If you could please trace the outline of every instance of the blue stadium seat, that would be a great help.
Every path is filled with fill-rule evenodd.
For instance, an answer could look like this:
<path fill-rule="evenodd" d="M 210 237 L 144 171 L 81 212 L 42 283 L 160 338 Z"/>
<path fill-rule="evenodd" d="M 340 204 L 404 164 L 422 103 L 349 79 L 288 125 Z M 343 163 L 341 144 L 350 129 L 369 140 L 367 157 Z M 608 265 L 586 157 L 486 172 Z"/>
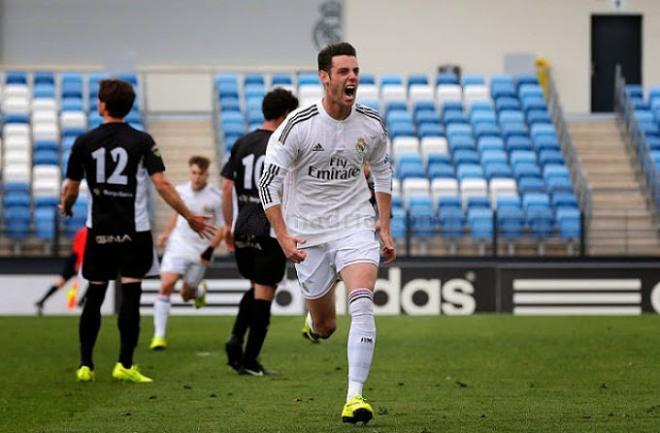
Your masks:
<path fill-rule="evenodd" d="M 459 84 L 459 81 L 457 75 L 452 73 L 440 73 L 436 75 L 435 84 L 436 86 L 441 85 L 452 84 L 450 85 Z"/>
<path fill-rule="evenodd" d="M 457 196 L 440 196 L 438 200 L 437 206 L 440 213 L 450 208 L 462 209 L 461 199 Z M 464 219 L 464 214 L 463 217 Z"/>
<path fill-rule="evenodd" d="M 557 164 L 549 164 L 543 167 L 543 179 L 547 182 L 549 179 L 558 177 L 570 179 L 570 175 L 567 167 L 563 165 Z"/>
<path fill-rule="evenodd" d="M 5 209 L 16 208 L 28 208 L 30 205 L 30 196 L 28 192 L 20 191 L 5 191 L 2 202 Z"/>
<path fill-rule="evenodd" d="M 430 82 L 428 82 L 428 77 L 424 74 L 412 74 L 408 76 L 408 78 L 407 83 L 409 88 L 412 85 L 426 85 Z"/>
<path fill-rule="evenodd" d="M 500 123 L 502 136 L 506 142 L 512 137 L 528 137 L 529 135 L 527 127 L 524 123 L 513 123 L 506 122 L 508 123 Z"/>
<path fill-rule="evenodd" d="M 27 73 L 22 71 L 5 71 L 5 84 L 27 84 Z"/>
<path fill-rule="evenodd" d="M 515 150 L 510 153 L 510 164 L 514 167 L 520 164 L 536 164 L 537 156 L 535 152 L 531 151 Z"/>
<path fill-rule="evenodd" d="M 448 126 L 455 124 L 468 124 L 469 120 L 467 116 L 461 111 L 450 110 L 452 111 L 445 111 L 443 117 L 444 124 Z"/>
<path fill-rule="evenodd" d="M 479 208 L 490 209 L 490 199 L 486 196 L 467 196 L 466 206 L 468 210 L 475 208 Z"/>
<path fill-rule="evenodd" d="M 501 238 L 508 242 L 519 240 L 522 236 L 525 226 L 525 213 L 518 207 L 510 206 L 506 206 L 497 209 L 497 223 L 498 233 Z"/>
<path fill-rule="evenodd" d="M 518 96 L 521 100 L 528 97 L 545 98 L 543 90 L 540 85 L 528 84 L 522 84 L 518 89 Z"/>
<path fill-rule="evenodd" d="M 476 111 L 471 115 L 470 120 L 473 126 L 475 126 L 481 123 L 492 124 L 497 124 L 497 117 L 495 113 L 491 111 Z"/>
<path fill-rule="evenodd" d="M 359 84 L 363 84 L 374 85 L 376 84 L 375 75 L 370 73 L 363 73 L 361 72 L 359 76 Z"/>
<path fill-rule="evenodd" d="M 426 157 L 426 164 L 429 166 L 435 164 L 440 164 L 451 165 L 451 160 L 450 156 L 446 153 L 436 152 L 430 152 Z"/>
<path fill-rule="evenodd" d="M 407 101 L 403 100 L 390 100 L 385 103 L 385 115 L 389 114 L 390 112 L 397 111 L 407 111 Z"/>
<path fill-rule="evenodd" d="M 30 119 L 28 114 L 26 113 L 7 113 L 4 119 L 5 123 L 17 123 L 28 124 L 30 123 Z"/>
<path fill-rule="evenodd" d="M 504 141 L 499 137 L 495 137 L 487 136 L 480 138 L 477 142 L 477 147 L 480 153 L 488 151 L 504 151 Z"/>
<path fill-rule="evenodd" d="M 538 165 L 534 163 L 525 162 L 521 162 L 516 164 L 512 164 L 513 171 L 514 173 L 514 177 L 519 181 L 524 178 L 533 178 L 542 179 L 542 174 L 541 169 Z"/>
<path fill-rule="evenodd" d="M 386 119 L 388 125 L 392 123 L 399 122 L 408 123 L 412 125 L 413 123 L 413 116 L 411 112 L 405 111 L 392 111 L 387 114 Z"/>
<path fill-rule="evenodd" d="M 35 234 L 38 239 L 49 241 L 53 240 L 55 236 L 56 226 L 55 220 L 56 214 L 56 207 L 41 207 L 35 210 L 34 218 L 35 226 Z"/>
<path fill-rule="evenodd" d="M 496 210 L 500 211 L 501 210 L 507 208 L 515 208 L 520 209 L 521 203 L 519 195 L 504 195 L 496 198 L 495 206 Z"/>
<path fill-rule="evenodd" d="M 416 112 L 415 119 L 415 123 L 419 126 L 425 124 L 440 124 L 440 118 L 438 113 L 434 111 L 428 111 L 420 111 Z"/>
<path fill-rule="evenodd" d="M 490 163 L 484 165 L 484 172 L 486 179 L 490 180 L 496 178 L 513 178 L 513 173 L 511 168 L 508 164 L 496 163 Z"/>
<path fill-rule="evenodd" d="M 258 73 L 246 73 L 243 78 L 243 82 L 245 86 L 252 85 L 256 84 L 261 86 L 262 88 L 264 85 L 264 78 L 262 74 Z"/>
<path fill-rule="evenodd" d="M 498 120 L 500 124 L 509 123 L 525 123 L 525 118 L 523 112 L 517 109 L 516 110 L 510 109 L 509 109 L 498 112 Z"/>
<path fill-rule="evenodd" d="M 423 167 L 421 163 L 416 163 L 403 163 L 399 165 L 398 175 L 399 179 L 404 180 L 408 178 L 425 178 L 426 174 Z"/>
<path fill-rule="evenodd" d="M 533 74 L 520 74 L 514 78 L 515 84 L 518 89 L 523 85 L 526 84 L 539 84 L 538 78 Z"/>
<path fill-rule="evenodd" d="M 234 123 L 243 124 L 244 120 L 244 117 L 242 113 L 238 111 L 224 111 L 220 113 L 220 118 L 222 123 L 225 124 L 230 123 Z"/>
<path fill-rule="evenodd" d="M 33 147 L 34 152 L 45 151 L 57 151 L 58 149 L 58 144 L 56 141 L 48 140 L 39 140 L 34 142 Z"/>
<path fill-rule="evenodd" d="M 548 192 L 552 193 L 573 192 L 573 186 L 571 180 L 567 177 L 550 177 L 546 182 Z"/>
<path fill-rule="evenodd" d="M 473 208 L 468 210 L 467 219 L 469 228 L 470 228 L 472 238 L 480 241 L 484 241 L 492 239 L 493 233 L 493 214 L 492 210 L 484 208 Z"/>
<path fill-rule="evenodd" d="M 380 82 L 381 86 L 392 85 L 403 85 L 403 77 L 399 74 L 382 74 L 380 77 Z"/>
<path fill-rule="evenodd" d="M 499 98 L 516 98 L 517 96 L 515 88 L 513 83 L 505 83 L 491 82 L 491 96 L 495 101 Z"/>
<path fill-rule="evenodd" d="M 641 85 L 635 84 L 627 84 L 624 89 L 626 93 L 629 97 L 643 97 L 643 88 Z"/>
<path fill-rule="evenodd" d="M 520 101 L 516 98 L 510 97 L 498 97 L 495 101 L 495 107 L 497 112 L 508 111 L 520 111 L 522 108 Z"/>
<path fill-rule="evenodd" d="M 461 150 L 456 150 L 452 153 L 452 157 L 454 165 L 458 166 L 464 164 L 479 164 L 479 154 L 475 150 L 459 149 Z"/>
<path fill-rule="evenodd" d="M 440 207 L 438 213 L 438 219 L 441 236 L 448 239 L 456 239 L 461 237 L 464 235 L 465 217 L 464 211 L 460 206 L 460 201 L 458 207 L 450 206 Z"/>
<path fill-rule="evenodd" d="M 467 163 L 463 163 L 457 166 L 456 171 L 456 177 L 461 181 L 467 179 L 481 179 L 485 177 L 483 169 L 480 165 Z M 467 151 L 461 151 L 464 152 L 469 152 Z"/>
<path fill-rule="evenodd" d="M 33 92 L 33 96 L 36 98 L 55 98 L 55 88 L 53 84 L 41 83 L 39 84 L 35 84 Z"/>
<path fill-rule="evenodd" d="M 445 136 L 445 131 L 443 127 L 439 124 L 433 123 L 424 123 L 419 126 L 418 131 L 418 135 L 420 138 L 429 137 L 441 137 Z"/>
<path fill-rule="evenodd" d="M 547 111 L 539 110 L 532 110 L 527 113 L 527 123 L 532 127 L 537 124 L 547 124 L 551 125 L 552 121 L 551 117 Z"/>
<path fill-rule="evenodd" d="M 405 122 L 397 122 L 391 124 L 388 126 L 390 137 L 393 139 L 402 136 L 415 136 L 416 132 L 413 124 Z"/>
<path fill-rule="evenodd" d="M 130 83 L 134 86 L 137 86 L 138 82 L 138 79 L 137 74 L 130 72 L 120 72 L 114 75 L 121 80 L 126 81 Z"/>
<path fill-rule="evenodd" d="M 576 209 L 558 209 L 556 215 L 556 219 L 559 235 L 560 238 L 568 241 L 576 241 L 580 239 L 581 230 L 580 223 L 580 212 Z"/>
<path fill-rule="evenodd" d="M 44 84 L 54 86 L 55 82 L 54 72 L 42 71 L 35 72 L 33 77 L 34 85 L 36 86 Z"/>
<path fill-rule="evenodd" d="M 545 183 L 542 179 L 535 177 L 522 177 L 518 179 L 518 189 L 519 193 L 523 194 L 534 193 L 543 193 L 546 191 L 546 187 Z"/>
<path fill-rule="evenodd" d="M 436 113 L 439 119 L 439 116 L 436 111 L 436 106 L 434 101 L 419 100 L 413 102 L 413 111 L 416 117 L 420 112 L 431 112 Z"/>
<path fill-rule="evenodd" d="M 504 164 L 508 164 L 508 158 L 506 153 L 502 150 L 487 150 L 482 152 L 481 151 L 481 156 L 480 161 L 482 164 L 499 163 Z"/>
<path fill-rule="evenodd" d="M 485 83 L 485 79 L 483 75 L 479 74 L 464 74 L 461 78 L 461 84 L 462 86 L 473 85 L 484 85 Z"/>
<path fill-rule="evenodd" d="M 521 99 L 522 105 L 522 110 L 526 113 L 533 110 L 547 110 L 547 105 L 545 99 L 538 97 L 529 97 Z"/>
<path fill-rule="evenodd" d="M 263 123 L 265 119 L 263 114 L 261 110 L 249 110 L 247 113 L 247 120 L 249 124 L 259 124 Z"/>
<path fill-rule="evenodd" d="M 381 104 L 379 100 L 371 99 L 367 100 L 361 100 L 359 103 L 364 106 L 371 108 L 379 112 L 380 112 Z"/>
<path fill-rule="evenodd" d="M 42 150 L 34 152 L 33 158 L 33 165 L 37 166 L 38 165 L 58 165 L 59 163 L 58 155 L 57 151 L 49 150 Z"/>
<path fill-rule="evenodd" d="M 563 156 L 561 152 L 556 150 L 544 150 L 539 153 L 539 162 L 542 167 L 548 164 L 564 164 L 564 160 Z"/>
<path fill-rule="evenodd" d="M 552 210 L 548 207 L 536 207 L 528 207 L 526 213 L 527 224 L 530 230 L 531 235 L 539 239 L 546 239 L 551 237 L 552 235 L 554 224 L 554 218 Z"/>
<path fill-rule="evenodd" d="M 83 101 L 81 97 L 66 97 L 62 99 L 60 109 L 61 107 L 61 111 L 84 111 L 83 105 Z"/>
<path fill-rule="evenodd" d="M 222 99 L 229 97 L 238 98 L 238 84 L 234 82 L 222 82 L 218 83 L 217 88 L 218 92 L 218 96 Z"/>
<path fill-rule="evenodd" d="M 566 208 L 571 208 L 578 209 L 578 203 L 577 198 L 574 193 L 570 192 L 563 192 L 557 193 L 552 194 L 552 199 L 551 201 L 552 205 L 555 209 Z"/>
<path fill-rule="evenodd" d="M 511 136 L 506 142 L 506 148 L 509 153 L 511 153 L 518 150 L 523 151 L 533 151 L 532 141 L 527 137 L 519 136 Z"/>
<path fill-rule="evenodd" d="M 425 238 L 430 238 L 435 236 L 435 219 L 433 209 L 430 203 L 420 204 L 411 204 L 410 209 L 410 215 L 411 231 L 413 236 Z"/>
<path fill-rule="evenodd" d="M 476 150 L 476 143 L 474 139 L 471 135 L 453 135 L 448 137 L 448 147 L 451 153 L 453 153 L 459 150 Z"/>
<path fill-rule="evenodd" d="M 478 139 L 485 137 L 500 137 L 501 135 L 500 130 L 495 123 L 478 123 L 474 128 L 474 136 Z"/>
<path fill-rule="evenodd" d="M 450 164 L 440 163 L 430 163 L 428 167 L 428 175 L 430 179 L 443 178 L 451 178 L 455 177 L 453 168 Z"/>
<path fill-rule="evenodd" d="M 292 76 L 289 74 L 274 74 L 271 78 L 271 84 L 273 87 L 282 86 L 288 86 L 292 85 L 293 81 Z M 363 73 L 360 77 L 361 81 L 364 74 Z M 359 82 L 362 83 L 362 81 Z"/>
<path fill-rule="evenodd" d="M 560 144 L 557 138 L 552 136 L 538 136 L 532 140 L 535 150 L 540 153 L 545 150 L 551 150 L 560 151 L 561 149 Z"/>
<path fill-rule="evenodd" d="M 4 219 L 4 233 L 7 238 L 16 241 L 20 241 L 25 239 L 29 236 L 31 215 L 29 208 L 23 207 L 16 207 L 14 208 L 5 208 L 3 213 Z"/>
<path fill-rule="evenodd" d="M 261 84 L 247 84 L 244 88 L 244 95 L 245 99 L 252 98 L 263 98 L 266 93 L 265 87 Z"/>

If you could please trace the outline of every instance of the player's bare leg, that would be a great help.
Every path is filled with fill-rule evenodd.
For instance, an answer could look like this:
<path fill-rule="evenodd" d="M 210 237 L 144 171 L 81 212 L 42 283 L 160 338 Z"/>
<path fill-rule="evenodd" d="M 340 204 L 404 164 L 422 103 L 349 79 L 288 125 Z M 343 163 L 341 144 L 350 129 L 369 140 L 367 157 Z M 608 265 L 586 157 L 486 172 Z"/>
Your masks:
<path fill-rule="evenodd" d="M 303 335 L 311 341 L 316 343 L 320 339 L 326 339 L 330 337 L 336 329 L 336 316 L 335 289 L 335 283 L 334 283 L 327 293 L 318 299 L 306 300 L 306 305 L 308 310 L 308 314 L 303 331 Z"/>

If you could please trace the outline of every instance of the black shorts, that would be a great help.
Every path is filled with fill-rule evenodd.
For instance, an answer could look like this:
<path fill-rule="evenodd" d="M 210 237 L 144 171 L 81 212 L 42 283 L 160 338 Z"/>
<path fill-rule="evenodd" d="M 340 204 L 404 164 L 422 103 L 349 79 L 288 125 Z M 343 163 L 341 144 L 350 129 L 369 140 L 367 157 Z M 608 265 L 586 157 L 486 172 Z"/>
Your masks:
<path fill-rule="evenodd" d="M 76 266 L 77 254 L 72 252 L 66 259 L 61 270 L 60 275 L 65 281 L 67 281 L 77 274 L 76 270 Z"/>
<path fill-rule="evenodd" d="M 132 278 L 143 278 L 153 266 L 155 257 L 152 236 L 150 231 L 138 232 L 128 235 L 96 235 L 93 229 L 89 229 L 85 250 L 82 273 L 84 278 L 91 281 L 102 281 L 115 280 L 118 276 Z"/>
<path fill-rule="evenodd" d="M 286 268 L 286 258 L 279 244 L 276 239 L 269 237 L 260 237 L 253 241 L 247 242 L 236 241 L 236 246 L 235 257 L 240 274 L 245 278 L 255 282 L 257 284 L 275 287 L 283 279 Z"/>

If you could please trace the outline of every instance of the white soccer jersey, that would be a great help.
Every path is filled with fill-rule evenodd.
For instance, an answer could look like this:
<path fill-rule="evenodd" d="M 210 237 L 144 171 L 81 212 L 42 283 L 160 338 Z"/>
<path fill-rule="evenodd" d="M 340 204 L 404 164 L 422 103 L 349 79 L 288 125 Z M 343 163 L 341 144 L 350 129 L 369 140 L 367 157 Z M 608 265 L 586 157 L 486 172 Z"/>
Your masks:
<path fill-rule="evenodd" d="M 387 154 L 387 133 L 382 120 L 376 111 L 360 105 L 354 106 L 349 116 L 343 122 L 332 119 L 320 102 L 291 113 L 283 124 L 272 134 L 267 148 L 264 168 L 260 183 L 261 202 L 266 209 L 281 203 L 281 189 L 284 176 L 289 173 L 291 181 L 283 211 L 288 230 L 292 234 L 302 238 L 307 242 L 300 247 L 308 247 L 343 237 L 348 233 L 366 228 L 374 229 L 375 211 L 369 202 L 370 194 L 363 171 L 363 164 L 368 164 L 375 179 L 375 191 L 390 193 L 392 172 L 390 160 Z"/>
<path fill-rule="evenodd" d="M 224 223 L 221 207 L 221 191 L 216 187 L 209 184 L 200 191 L 194 191 L 190 182 L 176 186 L 177 191 L 186 205 L 194 214 L 210 216 L 213 223 L 220 228 Z M 169 237 L 165 254 L 174 254 L 188 257 L 197 258 L 209 245 L 209 241 L 198 234 L 191 229 L 187 221 L 178 214 L 176 225 Z"/>

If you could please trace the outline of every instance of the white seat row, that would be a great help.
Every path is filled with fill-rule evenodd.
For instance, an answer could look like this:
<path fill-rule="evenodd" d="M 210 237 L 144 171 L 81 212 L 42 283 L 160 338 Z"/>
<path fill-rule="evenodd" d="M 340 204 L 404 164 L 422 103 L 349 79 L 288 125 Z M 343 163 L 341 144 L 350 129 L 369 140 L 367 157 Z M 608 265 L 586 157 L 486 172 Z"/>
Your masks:
<path fill-rule="evenodd" d="M 488 182 L 484 179 L 466 179 L 459 183 L 456 179 L 446 178 L 438 178 L 429 183 L 429 180 L 424 178 L 408 178 L 403 181 L 402 192 L 406 205 L 411 197 L 420 196 L 427 197 L 430 195 L 436 205 L 439 198 L 444 197 L 460 197 L 462 202 L 466 205 L 468 197 L 489 197 L 492 204 L 495 204 L 497 198 L 505 196 L 517 196 L 517 188 L 515 180 L 503 178 L 495 178 Z M 400 194 L 397 188 L 396 194 Z"/>

